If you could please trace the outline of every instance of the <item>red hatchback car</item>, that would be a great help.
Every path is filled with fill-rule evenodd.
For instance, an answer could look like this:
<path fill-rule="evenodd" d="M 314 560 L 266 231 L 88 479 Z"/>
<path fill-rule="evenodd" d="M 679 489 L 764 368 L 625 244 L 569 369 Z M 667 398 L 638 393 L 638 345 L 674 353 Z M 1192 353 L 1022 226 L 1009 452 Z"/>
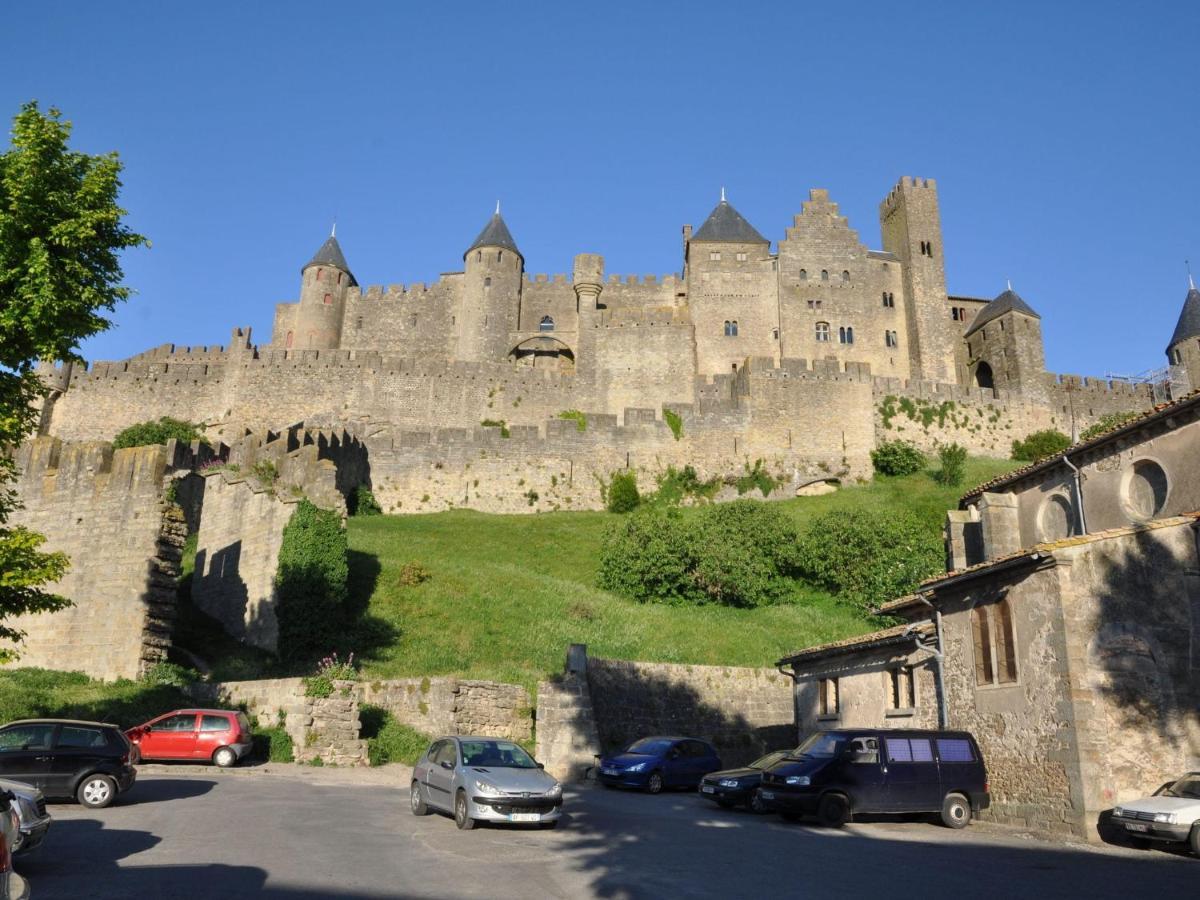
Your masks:
<path fill-rule="evenodd" d="M 173 711 L 127 731 L 126 735 L 139 751 L 142 760 L 210 760 L 220 767 L 231 767 L 248 754 L 252 747 L 251 727 L 245 714 L 239 711 L 203 709 Z"/>

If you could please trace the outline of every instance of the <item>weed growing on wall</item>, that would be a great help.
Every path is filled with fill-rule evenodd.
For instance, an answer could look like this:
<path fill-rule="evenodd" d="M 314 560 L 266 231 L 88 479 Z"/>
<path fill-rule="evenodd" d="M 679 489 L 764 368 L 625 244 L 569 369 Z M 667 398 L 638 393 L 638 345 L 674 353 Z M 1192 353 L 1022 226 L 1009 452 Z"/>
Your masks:
<path fill-rule="evenodd" d="M 714 478 L 701 482 L 693 466 L 689 464 L 680 469 L 670 466 L 663 472 L 656 476 L 657 490 L 645 501 L 667 505 L 678 505 L 684 498 L 711 499 L 719 489 L 721 485 L 720 479 Z"/>
<path fill-rule="evenodd" d="M 485 427 L 499 427 L 501 438 L 509 438 L 511 434 L 505 420 L 483 419 L 480 424 Z"/>
<path fill-rule="evenodd" d="M 162 417 L 156 421 L 148 421 L 135 424 L 120 431 L 113 440 L 114 449 L 164 444 L 170 439 L 174 439 L 186 445 L 196 441 L 207 444 L 208 442 L 200 432 L 198 425 L 170 417 Z"/>
<path fill-rule="evenodd" d="M 316 698 L 326 698 L 332 695 L 334 691 L 334 682 L 340 680 L 356 680 L 358 676 L 353 653 L 344 661 L 339 659 L 338 654 L 335 652 L 319 660 L 314 674 L 304 679 L 306 696 Z"/>
<path fill-rule="evenodd" d="M 683 428 L 683 421 L 681 416 L 677 413 L 669 409 L 663 409 L 663 418 L 670 429 L 676 441 L 681 439 Z"/>
<path fill-rule="evenodd" d="M 739 497 L 755 489 L 760 491 L 763 497 L 767 497 L 779 485 L 779 480 L 767 473 L 762 459 L 756 459 L 752 467 L 747 461 L 744 465 L 745 474 L 737 479 L 735 483 Z"/>
<path fill-rule="evenodd" d="M 348 574 L 346 533 L 341 518 L 336 512 L 319 508 L 303 498 L 283 531 L 275 583 L 278 600 L 276 610 L 279 631 L 278 644 L 281 656 L 289 660 L 310 659 L 339 639 L 344 624 Z"/>
<path fill-rule="evenodd" d="M 563 411 L 558 414 L 558 418 L 567 420 L 575 421 L 578 432 L 585 432 L 587 427 L 587 418 L 585 414 L 578 410 L 572 409 Z"/>
<path fill-rule="evenodd" d="M 1080 440 L 1089 440 L 1116 428 L 1138 417 L 1140 413 L 1133 411 L 1126 411 L 1104 415 L 1093 425 L 1083 431 L 1080 435 Z"/>

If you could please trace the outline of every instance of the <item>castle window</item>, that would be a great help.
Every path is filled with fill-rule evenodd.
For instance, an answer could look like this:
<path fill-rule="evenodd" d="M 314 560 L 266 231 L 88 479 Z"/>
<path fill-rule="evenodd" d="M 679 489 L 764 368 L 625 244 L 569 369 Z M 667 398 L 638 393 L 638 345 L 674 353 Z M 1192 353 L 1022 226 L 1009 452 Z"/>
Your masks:
<path fill-rule="evenodd" d="M 806 269 L 801 269 L 799 273 L 799 279 L 802 281 L 806 281 L 808 277 Z"/>
<path fill-rule="evenodd" d="M 316 275 L 316 281 L 323 281 L 323 269 L 318 268 Z"/>
<path fill-rule="evenodd" d="M 486 277 L 484 281 L 484 286 L 486 287 L 490 287 L 491 285 L 491 281 L 492 281 L 490 277 Z"/>
<path fill-rule="evenodd" d="M 323 303 L 329 306 L 332 302 L 332 296 L 330 293 L 325 293 Z"/>
<path fill-rule="evenodd" d="M 336 282 L 339 286 L 340 285 L 342 281 L 343 273 L 339 272 L 337 275 L 337 279 Z"/>
<path fill-rule="evenodd" d="M 418 319 L 417 315 L 412 315 L 410 318 L 410 327 L 416 327 Z"/>
<path fill-rule="evenodd" d="M 772 330 L 773 339 L 778 341 L 779 337 L 779 330 L 780 329 L 776 328 Z"/>
<path fill-rule="evenodd" d="M 821 280 L 826 282 L 829 281 L 829 274 L 827 270 L 822 270 L 821 275 Z"/>
<path fill-rule="evenodd" d="M 548 315 L 542 318 L 539 323 L 539 331 L 546 332 L 553 331 L 555 327 L 554 319 Z"/>
<path fill-rule="evenodd" d="M 959 308 L 955 307 L 956 308 L 952 308 L 952 321 L 960 321 L 960 312 Z"/>
<path fill-rule="evenodd" d="M 724 335 L 729 337 L 738 335 L 738 325 L 737 321 L 724 321 Z"/>
<path fill-rule="evenodd" d="M 482 257 L 482 253 L 481 251 L 477 251 L 477 262 L 480 262 Z"/>
<path fill-rule="evenodd" d="M 960 321 L 967 321 L 967 312 L 965 308 L 959 308 L 959 315 Z"/>
<path fill-rule="evenodd" d="M 830 325 L 826 322 L 817 322 L 815 328 L 815 337 L 818 342 L 828 342 L 830 339 Z"/>
<path fill-rule="evenodd" d="M 822 301 L 819 299 L 811 299 L 807 301 L 808 309 L 821 309 L 822 305 Z"/>
<path fill-rule="evenodd" d="M 1181 352 L 1177 349 L 1172 352 L 1172 360 L 1174 364 L 1179 364 L 1181 361 Z"/>
<path fill-rule="evenodd" d="M 738 252 L 736 255 L 736 260 L 740 262 L 745 262 L 747 259 L 747 253 L 743 252 Z"/>
<path fill-rule="evenodd" d="M 497 262 L 502 261 L 503 257 L 503 252 L 504 251 L 500 250 L 497 253 Z"/>
<path fill-rule="evenodd" d="M 819 679 L 819 697 L 818 714 L 823 717 L 836 717 L 839 712 L 839 687 L 837 678 Z"/>
<path fill-rule="evenodd" d="M 889 708 L 893 710 L 910 710 L 916 707 L 915 696 L 914 674 L 912 666 L 905 665 L 892 668 L 887 672 L 889 693 Z"/>
<path fill-rule="evenodd" d="M 848 270 L 844 270 L 842 274 L 842 281 L 845 283 L 850 281 L 850 274 Z"/>
<path fill-rule="evenodd" d="M 291 349 L 293 345 L 294 338 L 294 334 L 292 331 L 288 331 L 286 336 L 285 349 Z"/>
<path fill-rule="evenodd" d="M 853 329 L 852 327 L 841 327 L 839 330 L 839 342 L 843 344 L 853 344 L 854 340 Z"/>
<path fill-rule="evenodd" d="M 882 297 L 882 305 L 886 308 L 894 308 L 894 298 L 892 293 L 888 292 L 883 292 Z"/>
<path fill-rule="evenodd" d="M 710 255 L 709 257 L 710 261 L 721 261 L 721 253 L 718 251 L 710 251 Z"/>
<path fill-rule="evenodd" d="M 356 320 L 356 328 L 360 330 L 363 326 L 363 319 L 360 315 Z"/>
<path fill-rule="evenodd" d="M 971 613 L 975 661 L 976 681 L 979 686 L 1014 683 L 1017 679 L 1015 640 L 1012 618 L 1008 600 L 1002 599 L 995 603 L 974 608 Z"/>
<path fill-rule="evenodd" d="M 890 348 L 894 348 L 898 346 L 897 332 L 888 330 L 890 331 L 885 331 L 885 345 Z"/>

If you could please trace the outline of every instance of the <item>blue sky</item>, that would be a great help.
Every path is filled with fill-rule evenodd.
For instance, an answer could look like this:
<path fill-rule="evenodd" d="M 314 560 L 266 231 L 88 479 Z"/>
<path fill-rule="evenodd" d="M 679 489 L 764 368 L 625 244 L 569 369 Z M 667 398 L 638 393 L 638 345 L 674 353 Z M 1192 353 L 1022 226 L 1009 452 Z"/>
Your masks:
<path fill-rule="evenodd" d="M 777 242 L 812 187 L 826 187 L 869 247 L 879 247 L 878 202 L 902 174 L 938 179 L 950 292 L 992 297 L 1007 279 L 1043 317 L 1049 368 L 1078 373 L 1134 372 L 1159 365 L 1186 292 L 1185 257 L 1200 265 L 1200 123 L 1196 58 L 1200 4 L 1179 2 L 761 4 L 675 3 L 343 3 L 25 3 L 5 10 L 6 51 L 0 55 L 0 113 L 9 118 L 29 98 L 60 107 L 75 124 L 74 146 L 93 152 L 118 149 L 126 166 L 123 205 L 155 246 L 126 255 L 126 277 L 138 294 L 116 312 L 115 328 L 83 345 L 87 359 L 116 359 L 161 343 L 224 344 L 233 325 L 251 325 L 259 342 L 268 342 L 274 303 L 296 298 L 300 267 L 323 240 L 334 217 L 348 259 L 361 284 L 430 281 L 461 266 L 461 256 L 499 199 L 530 272 L 568 272 L 575 252 L 600 252 L 610 273 L 664 273 L 680 269 L 680 225 L 702 223 L 724 184 L 734 205 L 766 236 Z"/>

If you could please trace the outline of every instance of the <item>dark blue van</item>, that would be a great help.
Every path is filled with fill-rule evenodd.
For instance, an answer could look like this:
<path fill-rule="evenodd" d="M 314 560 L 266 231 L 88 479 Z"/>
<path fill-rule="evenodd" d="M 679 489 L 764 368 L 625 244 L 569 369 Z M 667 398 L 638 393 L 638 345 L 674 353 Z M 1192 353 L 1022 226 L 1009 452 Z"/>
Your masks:
<path fill-rule="evenodd" d="M 945 826 L 960 829 L 969 823 L 974 813 L 990 805 L 986 769 L 976 741 L 968 732 L 861 729 L 816 732 L 785 757 L 764 771 L 760 788 L 761 805 L 790 819 L 815 814 L 823 824 L 838 828 L 857 814 L 939 813 Z"/>

